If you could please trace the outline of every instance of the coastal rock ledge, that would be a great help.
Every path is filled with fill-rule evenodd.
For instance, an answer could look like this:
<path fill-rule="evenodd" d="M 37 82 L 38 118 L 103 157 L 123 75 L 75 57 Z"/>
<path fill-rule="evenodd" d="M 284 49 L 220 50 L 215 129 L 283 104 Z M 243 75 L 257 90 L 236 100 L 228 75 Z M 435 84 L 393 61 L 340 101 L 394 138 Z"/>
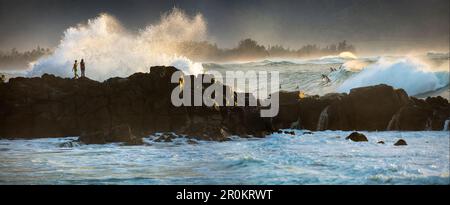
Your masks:
<path fill-rule="evenodd" d="M 99 82 L 85 78 L 76 79 L 62 78 L 47 74 L 41 77 L 27 78 L 19 77 L 10 79 L 8 83 L 0 83 L 0 138 L 27 138 L 81 136 L 80 141 L 87 144 L 93 143 L 124 142 L 131 144 L 140 144 L 142 137 L 159 132 L 171 132 L 201 140 L 226 141 L 231 135 L 261 137 L 280 129 L 293 128 L 314 130 L 443 130 L 445 120 L 450 119 L 450 106 L 448 101 L 441 97 L 431 97 L 424 99 L 409 97 L 404 90 L 385 85 L 379 85 L 352 89 L 349 94 L 333 93 L 322 96 L 313 96 L 301 98 L 298 92 L 280 91 L 280 112 L 275 118 L 260 118 L 260 107 L 241 106 L 213 107 L 202 106 L 198 107 L 174 107 L 171 102 L 171 91 L 178 85 L 170 82 L 172 74 L 179 70 L 174 67 L 153 66 L 150 73 L 136 73 L 126 78 L 112 78 L 103 82 Z M 186 78 L 204 78 L 205 74 L 196 76 L 182 76 Z M 224 90 L 231 90 L 228 86 L 222 85 Z M 252 94 L 244 94 L 249 99 Z M 206 89 L 208 85 L 204 84 L 202 89 Z M 234 102 L 227 102 L 223 99 L 225 103 L 234 104 Z"/>

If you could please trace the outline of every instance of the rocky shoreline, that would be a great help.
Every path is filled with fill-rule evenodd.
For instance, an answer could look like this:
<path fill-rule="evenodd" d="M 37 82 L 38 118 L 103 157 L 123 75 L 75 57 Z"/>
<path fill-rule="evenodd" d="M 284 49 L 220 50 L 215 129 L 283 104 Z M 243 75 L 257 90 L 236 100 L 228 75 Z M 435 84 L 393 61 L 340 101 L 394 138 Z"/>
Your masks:
<path fill-rule="evenodd" d="M 29 78 L 20 77 L 11 79 L 6 83 L 0 83 L 0 138 L 30 138 L 53 137 L 80 136 L 79 141 L 86 144 L 100 144 L 112 142 L 124 142 L 129 145 L 142 144 L 142 137 L 157 133 L 174 133 L 200 140 L 226 141 L 233 135 L 244 137 L 263 137 L 280 129 L 295 128 L 311 130 L 366 130 L 370 131 L 397 130 L 442 130 L 446 120 L 450 118 L 450 105 L 447 99 L 440 97 L 429 97 L 423 100 L 408 96 L 404 90 L 385 85 L 379 85 L 352 89 L 349 94 L 341 93 L 332 93 L 322 96 L 312 96 L 301 98 L 298 92 L 280 91 L 280 112 L 275 118 L 260 118 L 260 107 L 241 106 L 213 107 L 202 106 L 192 107 L 176 107 L 171 104 L 171 91 L 178 85 L 170 82 L 172 74 L 178 70 L 173 67 L 152 67 L 150 73 L 136 73 L 126 78 L 112 78 L 100 83 L 86 78 L 74 79 L 62 78 L 46 74 L 41 77 Z M 204 74 L 197 76 L 183 76 L 193 78 L 204 78 Z M 224 91 L 231 88 L 223 86 Z M 203 84 L 203 90 L 209 85 Z M 253 96 L 245 94 L 249 98 Z"/>

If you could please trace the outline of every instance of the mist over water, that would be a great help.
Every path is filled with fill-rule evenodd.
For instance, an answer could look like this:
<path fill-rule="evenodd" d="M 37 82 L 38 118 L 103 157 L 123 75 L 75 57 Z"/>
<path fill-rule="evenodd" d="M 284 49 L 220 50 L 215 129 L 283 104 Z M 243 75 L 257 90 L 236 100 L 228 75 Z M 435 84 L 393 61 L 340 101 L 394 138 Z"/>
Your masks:
<path fill-rule="evenodd" d="M 153 25 L 149 25 L 141 30 L 136 34 L 127 31 L 116 18 L 108 14 L 104 13 L 93 19 L 89 19 L 86 24 L 81 24 L 67 29 L 58 46 L 51 56 L 42 58 L 32 64 L 31 69 L 27 74 L 29 76 L 39 76 L 45 73 L 53 74 L 64 77 L 69 77 L 73 76 L 72 67 L 74 60 L 84 59 L 87 67 L 86 72 L 89 77 L 96 80 L 104 80 L 108 78 L 117 76 L 124 77 L 132 74 L 136 72 L 148 72 L 150 66 L 163 65 L 170 66 L 175 66 L 188 74 L 197 74 L 202 72 L 202 64 L 194 62 L 187 58 L 177 54 L 177 44 L 184 41 L 198 41 L 204 39 L 206 35 L 206 23 L 201 15 L 192 16 L 188 16 L 179 9 L 174 9 L 170 12 L 163 15 L 158 23 Z"/>

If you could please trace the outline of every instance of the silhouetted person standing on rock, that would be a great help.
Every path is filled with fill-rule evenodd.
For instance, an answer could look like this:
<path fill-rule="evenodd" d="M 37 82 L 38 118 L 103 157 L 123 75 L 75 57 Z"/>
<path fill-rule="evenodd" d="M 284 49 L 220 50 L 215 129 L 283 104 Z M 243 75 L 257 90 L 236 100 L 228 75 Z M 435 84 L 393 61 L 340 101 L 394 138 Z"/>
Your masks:
<path fill-rule="evenodd" d="M 74 78 L 75 79 L 79 78 L 78 77 L 77 70 L 78 63 L 76 59 L 73 66 Z"/>
<path fill-rule="evenodd" d="M 85 66 L 84 59 L 81 59 L 80 65 L 81 73 L 81 77 L 85 77 Z"/>
<path fill-rule="evenodd" d="M 6 78 L 4 74 L 1 74 L 0 79 L 0 83 L 2 83 L 6 82 Z"/>

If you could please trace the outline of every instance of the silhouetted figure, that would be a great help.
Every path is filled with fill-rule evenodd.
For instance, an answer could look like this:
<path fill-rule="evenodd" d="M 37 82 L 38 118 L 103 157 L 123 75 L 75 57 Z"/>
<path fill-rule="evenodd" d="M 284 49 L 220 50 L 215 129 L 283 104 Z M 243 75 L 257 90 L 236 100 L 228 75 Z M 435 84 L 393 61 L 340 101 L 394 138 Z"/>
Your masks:
<path fill-rule="evenodd" d="M 322 75 L 322 80 L 325 80 L 327 84 L 328 83 L 331 82 L 331 81 L 327 75 L 323 74 Z"/>
<path fill-rule="evenodd" d="M 85 66 L 84 59 L 81 59 L 80 65 L 81 73 L 81 77 L 85 77 Z"/>
<path fill-rule="evenodd" d="M 4 74 L 3 73 L 0 77 L 0 83 L 2 83 L 6 82 L 6 78 Z"/>
<path fill-rule="evenodd" d="M 78 63 L 76 59 L 73 66 L 74 78 L 75 79 L 79 78 L 78 77 L 77 70 Z"/>

